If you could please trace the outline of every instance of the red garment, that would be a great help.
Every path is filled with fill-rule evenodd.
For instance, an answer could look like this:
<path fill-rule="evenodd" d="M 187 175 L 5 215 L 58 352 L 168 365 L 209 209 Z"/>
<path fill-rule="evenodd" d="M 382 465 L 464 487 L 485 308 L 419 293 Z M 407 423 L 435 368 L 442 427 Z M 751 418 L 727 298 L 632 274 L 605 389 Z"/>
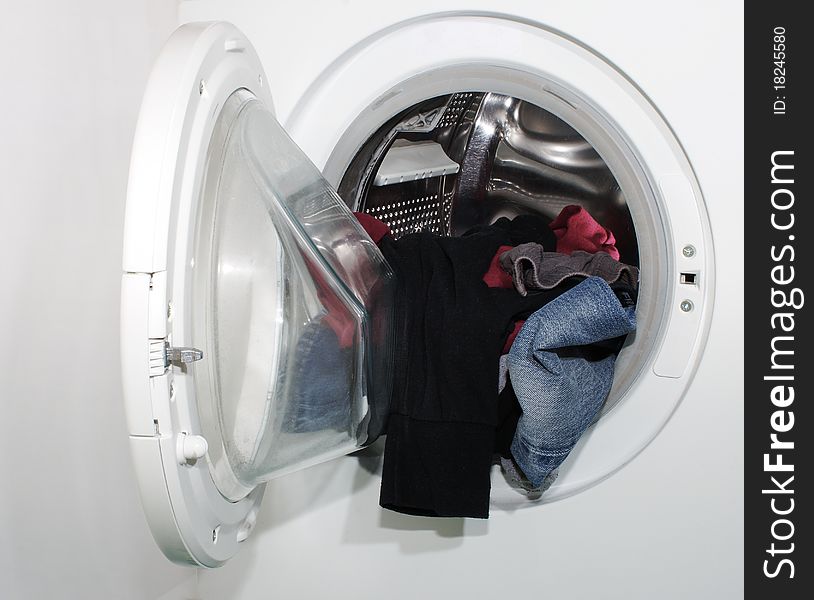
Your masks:
<path fill-rule="evenodd" d="M 377 245 L 385 235 L 391 235 L 391 231 L 388 225 L 380 220 L 368 214 L 360 212 L 353 212 L 354 215 L 368 234 Z"/>
<path fill-rule="evenodd" d="M 316 287 L 318 297 L 326 313 L 323 318 L 324 322 L 334 331 L 337 336 L 340 348 L 347 348 L 353 345 L 357 329 L 357 324 L 348 309 L 335 293 L 317 268 L 307 262 L 306 265 Z"/>
<path fill-rule="evenodd" d="M 507 354 L 511 348 L 512 344 L 522 328 L 526 320 L 520 320 L 515 322 L 513 331 L 508 336 L 503 348 L 502 354 Z"/>
<path fill-rule="evenodd" d="M 601 226 L 584 208 L 574 205 L 570 205 L 563 208 L 560 213 L 549 225 L 558 239 L 556 251 L 560 253 L 569 254 L 578 250 L 594 253 L 601 251 L 607 253 L 616 260 L 620 260 L 620 256 L 615 244 L 615 237 L 611 231 Z"/>
<path fill-rule="evenodd" d="M 488 269 L 482 278 L 489 288 L 496 288 L 509 289 L 513 288 L 513 282 L 510 274 L 503 270 L 499 263 L 499 256 L 503 253 L 512 249 L 512 246 L 506 245 L 501 245 L 497 250 L 491 261 Z"/>

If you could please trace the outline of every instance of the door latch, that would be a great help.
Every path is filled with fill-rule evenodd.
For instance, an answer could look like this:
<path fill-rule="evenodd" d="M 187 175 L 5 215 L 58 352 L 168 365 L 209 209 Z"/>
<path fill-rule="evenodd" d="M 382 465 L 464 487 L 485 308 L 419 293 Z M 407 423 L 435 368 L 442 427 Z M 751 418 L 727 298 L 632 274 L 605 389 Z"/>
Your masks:
<path fill-rule="evenodd" d="M 169 367 L 171 363 L 180 364 L 186 364 L 198 361 L 203 358 L 203 352 L 197 348 L 191 347 L 173 347 L 166 343 L 165 346 L 165 367 Z"/>

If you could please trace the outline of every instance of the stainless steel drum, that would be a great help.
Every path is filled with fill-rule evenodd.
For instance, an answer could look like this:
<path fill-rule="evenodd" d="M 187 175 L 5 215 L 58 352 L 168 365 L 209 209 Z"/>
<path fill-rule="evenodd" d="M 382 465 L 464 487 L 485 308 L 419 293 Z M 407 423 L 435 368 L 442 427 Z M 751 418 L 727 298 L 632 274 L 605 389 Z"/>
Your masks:
<path fill-rule="evenodd" d="M 490 223 L 503 216 L 531 213 L 553 218 L 568 204 L 582 205 L 604 226 L 614 232 L 623 262 L 638 265 L 639 259 L 634 226 L 623 194 L 608 166 L 590 144 L 562 119 L 531 103 L 497 93 L 463 92 L 432 99 L 414 106 L 393 118 L 370 137 L 347 169 L 339 187 L 340 196 L 355 210 L 368 213 L 387 223 L 396 237 L 424 229 L 443 235 L 459 235 L 475 225 Z M 436 175 L 431 161 L 424 165 L 416 164 L 413 174 L 396 183 L 381 185 L 378 176 L 389 154 L 401 144 L 435 142 L 458 167 L 457 173 Z"/>

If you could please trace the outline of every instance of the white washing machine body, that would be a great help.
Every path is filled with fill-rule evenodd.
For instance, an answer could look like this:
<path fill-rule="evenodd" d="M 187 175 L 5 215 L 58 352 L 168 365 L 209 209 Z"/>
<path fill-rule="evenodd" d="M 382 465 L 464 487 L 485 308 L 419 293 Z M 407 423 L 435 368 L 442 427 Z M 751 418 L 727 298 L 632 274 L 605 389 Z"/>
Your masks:
<path fill-rule="evenodd" d="M 649 6 L 630 2 L 616 8 L 588 2 L 553 8 L 519 1 L 463 8 L 453 1 L 386 7 L 365 3 L 325 5 L 319 2 L 272 7 L 248 0 L 234 3 L 183 2 L 180 22 L 229 21 L 256 47 L 263 89 L 258 91 L 288 133 L 335 188 L 355 154 L 372 133 L 395 114 L 421 100 L 458 91 L 475 90 L 505 93 L 540 105 L 573 125 L 607 161 L 624 190 L 638 189 L 629 200 L 641 247 L 655 256 L 642 256 L 642 282 L 653 282 L 640 318 L 654 332 L 627 354 L 630 376 L 614 390 L 621 399 L 590 430 L 543 501 L 530 501 L 494 477 L 492 518 L 488 522 L 413 518 L 381 510 L 377 503 L 380 457 L 375 448 L 283 476 L 268 483 L 261 507 L 262 485 L 245 497 L 237 514 L 209 488 L 217 518 L 233 521 L 237 544 L 214 551 L 192 547 L 181 530 L 184 511 L 195 529 L 196 510 L 154 502 L 150 525 L 166 552 L 205 566 L 227 565 L 199 576 L 202 597 L 255 598 L 271 592 L 282 597 L 358 596 L 433 597 L 460 594 L 485 598 L 501 593 L 552 593 L 564 597 L 691 597 L 715 591 L 715 597 L 739 597 L 741 584 L 741 372 L 730 356 L 739 349 L 742 258 L 734 249 L 740 242 L 740 106 L 737 63 L 714 75 L 701 68 L 712 56 L 737 56 L 741 47 L 740 6 L 677 7 L 670 19 L 649 14 Z M 137 460 L 143 487 L 170 485 L 166 467 Z M 728 111 L 716 111 L 699 99 L 699 90 L 731 103 Z M 241 77 L 222 85 L 249 88 L 255 80 L 252 63 Z M 172 437 L 166 451 L 184 456 L 183 444 Z M 144 426 L 136 437 L 148 437 L 152 415 L 142 415 Z M 126 271 L 148 274 L 162 270 L 152 264 Z M 680 273 L 696 274 L 695 285 L 681 285 Z M 185 389 L 179 376 L 171 402 Z M 212 533 L 208 520 L 199 538 Z"/>

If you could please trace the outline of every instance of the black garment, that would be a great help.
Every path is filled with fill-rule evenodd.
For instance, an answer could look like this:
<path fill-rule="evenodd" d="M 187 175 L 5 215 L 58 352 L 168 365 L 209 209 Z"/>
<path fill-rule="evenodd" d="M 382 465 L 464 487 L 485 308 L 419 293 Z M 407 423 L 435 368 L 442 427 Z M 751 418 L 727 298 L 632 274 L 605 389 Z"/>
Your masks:
<path fill-rule="evenodd" d="M 543 218 L 523 216 L 512 221 L 503 218 L 492 226 L 480 227 L 458 238 L 441 237 L 425 232 L 408 235 L 396 240 L 386 237 L 379 243 L 383 254 L 395 272 L 398 281 L 395 378 L 386 441 L 380 503 L 384 507 L 414 515 L 488 517 L 490 473 L 497 421 L 497 364 L 504 343 L 517 316 L 535 311 L 575 284 L 571 282 L 552 290 L 539 291 L 522 298 L 514 289 L 490 288 L 481 280 L 499 246 L 541 240 L 544 232 L 554 238 Z"/>
<path fill-rule="evenodd" d="M 483 232 L 489 232 L 498 229 L 504 232 L 507 237 L 504 245 L 515 246 L 526 243 L 536 243 L 542 245 L 545 251 L 556 252 L 557 238 L 549 226 L 551 219 L 540 215 L 533 215 L 523 214 L 510 219 L 502 217 L 490 225 L 481 225 L 468 230 L 462 237 Z"/>
<path fill-rule="evenodd" d="M 493 453 L 505 458 L 511 458 L 511 445 L 517 426 L 519 419 L 522 414 L 522 409 L 512 387 L 510 379 L 507 378 L 506 385 L 500 393 L 498 397 L 498 416 L 494 448 Z"/>

